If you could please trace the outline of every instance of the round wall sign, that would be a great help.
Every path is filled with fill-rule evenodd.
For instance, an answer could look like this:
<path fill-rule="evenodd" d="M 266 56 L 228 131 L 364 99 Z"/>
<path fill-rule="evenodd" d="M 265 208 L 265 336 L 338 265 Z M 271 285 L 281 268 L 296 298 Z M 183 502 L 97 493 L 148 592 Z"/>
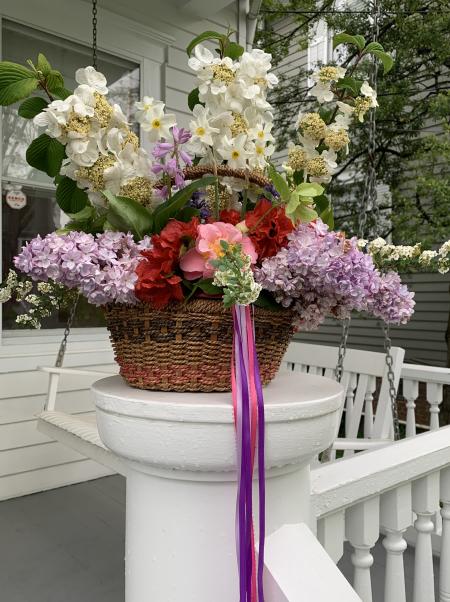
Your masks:
<path fill-rule="evenodd" d="M 6 194 L 6 203 L 13 209 L 19 210 L 25 207 L 27 203 L 27 199 L 26 195 L 23 191 L 19 190 L 9 190 Z"/>

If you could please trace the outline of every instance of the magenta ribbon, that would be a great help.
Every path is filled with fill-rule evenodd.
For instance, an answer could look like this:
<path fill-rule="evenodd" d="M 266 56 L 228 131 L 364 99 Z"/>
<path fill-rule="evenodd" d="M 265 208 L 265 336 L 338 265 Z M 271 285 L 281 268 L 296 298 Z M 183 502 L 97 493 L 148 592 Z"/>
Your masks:
<path fill-rule="evenodd" d="M 265 527 L 265 483 L 264 438 L 264 402 L 255 342 L 253 318 L 249 307 L 238 305 L 233 307 L 233 320 L 234 324 L 232 364 L 231 369 L 232 391 L 237 441 L 238 488 L 236 506 L 236 545 L 238 562 L 240 602 L 264 602 L 263 583 Z M 259 538 L 258 563 L 256 566 L 253 520 L 253 477 L 256 446 L 258 462 L 259 524 Z"/>

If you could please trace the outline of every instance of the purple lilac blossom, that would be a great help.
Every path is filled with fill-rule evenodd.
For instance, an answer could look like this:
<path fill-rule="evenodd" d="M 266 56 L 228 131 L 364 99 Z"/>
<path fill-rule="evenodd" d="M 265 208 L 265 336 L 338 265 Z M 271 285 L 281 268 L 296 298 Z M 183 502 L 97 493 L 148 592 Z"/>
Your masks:
<path fill-rule="evenodd" d="M 140 251 L 150 246 L 150 239 L 147 237 L 137 245 L 130 234 L 110 231 L 95 235 L 74 231 L 63 235 L 52 233 L 42 238 L 38 236 L 26 245 L 14 260 L 15 267 L 31 276 L 33 280 L 46 281 L 50 279 L 69 288 L 77 288 L 93 305 L 101 305 L 112 302 L 130 304 L 137 302 L 134 292 L 136 278 L 135 269 L 141 258 Z"/>
<path fill-rule="evenodd" d="M 273 293 L 277 302 L 286 307 L 292 307 L 298 315 L 297 325 L 304 330 L 311 330 L 318 327 L 326 317 L 344 318 L 349 316 L 352 311 L 364 311 L 382 319 L 389 323 L 406 323 L 412 314 L 414 306 L 413 293 L 409 292 L 396 273 L 381 274 L 376 268 L 371 257 L 358 249 L 356 237 L 347 241 L 338 233 L 329 230 L 320 219 L 313 223 L 300 225 L 289 237 L 288 246 L 280 251 L 276 256 L 264 260 L 261 268 L 256 269 L 255 280 L 267 290 Z"/>
<path fill-rule="evenodd" d="M 159 142 L 155 144 L 152 153 L 154 158 L 159 161 L 152 166 L 153 174 L 160 176 L 166 175 L 174 180 L 175 187 L 179 189 L 184 187 L 185 181 L 183 167 L 192 164 L 192 159 L 188 153 L 182 149 L 182 145 L 189 141 L 191 134 L 188 130 L 174 126 L 171 131 L 174 142 Z"/>

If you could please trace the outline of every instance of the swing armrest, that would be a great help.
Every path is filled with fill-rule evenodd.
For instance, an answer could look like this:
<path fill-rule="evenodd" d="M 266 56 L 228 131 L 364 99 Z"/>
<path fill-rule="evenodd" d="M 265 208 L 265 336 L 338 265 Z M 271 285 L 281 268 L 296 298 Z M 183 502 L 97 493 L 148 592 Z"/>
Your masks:
<path fill-rule="evenodd" d="M 102 377 L 106 377 L 115 374 L 112 372 L 105 372 L 86 369 L 74 368 L 52 367 L 43 366 L 39 366 L 36 368 L 40 371 L 52 374 L 62 375 L 63 374 L 88 375 L 92 375 Z"/>
<path fill-rule="evenodd" d="M 379 439 L 349 438 L 339 438 L 335 440 L 332 446 L 333 450 L 353 450 L 357 451 L 381 448 L 385 446 L 390 445 L 393 441 L 386 439 Z"/>

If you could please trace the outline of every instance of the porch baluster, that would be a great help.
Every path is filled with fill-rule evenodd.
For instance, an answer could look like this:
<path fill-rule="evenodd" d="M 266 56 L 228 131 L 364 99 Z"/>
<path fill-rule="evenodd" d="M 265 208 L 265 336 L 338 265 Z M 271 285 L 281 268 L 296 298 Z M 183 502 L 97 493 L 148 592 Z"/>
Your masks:
<path fill-rule="evenodd" d="M 341 510 L 320 520 L 319 521 L 317 527 L 317 537 L 324 548 L 335 563 L 339 561 L 343 554 L 343 548 L 345 528 L 345 511 Z"/>
<path fill-rule="evenodd" d="M 446 468 L 441 471 L 440 481 L 441 489 L 441 494 L 440 494 L 442 505 L 441 511 L 442 523 L 441 546 L 439 584 L 439 602 L 450 602 L 450 516 L 450 468 Z"/>
<path fill-rule="evenodd" d="M 403 394 L 406 400 L 406 407 L 407 411 L 406 422 L 406 437 L 412 437 L 416 435 L 416 419 L 415 415 L 416 399 L 418 398 L 419 384 L 416 380 L 403 379 Z"/>
<path fill-rule="evenodd" d="M 402 535 L 412 521 L 411 483 L 407 483 L 383 495 L 381 499 L 380 512 L 380 520 L 381 528 L 387 532 L 382 544 L 386 551 L 386 566 L 384 596 L 384 602 L 406 602 L 403 554 L 408 545 Z"/>
<path fill-rule="evenodd" d="M 427 391 L 427 400 L 430 406 L 430 430 L 435 430 L 439 429 L 439 415 L 440 411 L 439 406 L 443 399 L 443 385 L 439 383 L 426 383 Z"/>
<path fill-rule="evenodd" d="M 365 396 L 364 419 L 364 438 L 371 438 L 373 433 L 373 395 L 376 388 L 376 378 L 371 376 L 369 378 L 366 392 Z"/>
<path fill-rule="evenodd" d="M 434 529 L 434 525 L 432 518 L 439 506 L 439 473 L 437 472 L 413 482 L 412 489 L 412 508 L 417 516 L 414 525 L 417 535 L 415 555 L 413 602 L 435 602 L 434 587 L 434 574 L 431 536 Z"/>
<path fill-rule="evenodd" d="M 347 389 L 345 405 L 345 428 L 346 436 L 348 435 L 351 423 L 352 414 L 353 410 L 353 402 L 356 388 L 357 384 L 357 375 L 353 373 L 350 375 Z"/>
<path fill-rule="evenodd" d="M 374 497 L 360 503 L 355 506 L 348 509 L 346 513 L 346 536 L 354 549 L 351 557 L 354 570 L 353 586 L 355 590 L 361 598 L 363 602 L 372 602 L 371 566 L 373 565 L 373 557 L 370 551 L 378 539 L 379 535 L 379 497 Z"/>

